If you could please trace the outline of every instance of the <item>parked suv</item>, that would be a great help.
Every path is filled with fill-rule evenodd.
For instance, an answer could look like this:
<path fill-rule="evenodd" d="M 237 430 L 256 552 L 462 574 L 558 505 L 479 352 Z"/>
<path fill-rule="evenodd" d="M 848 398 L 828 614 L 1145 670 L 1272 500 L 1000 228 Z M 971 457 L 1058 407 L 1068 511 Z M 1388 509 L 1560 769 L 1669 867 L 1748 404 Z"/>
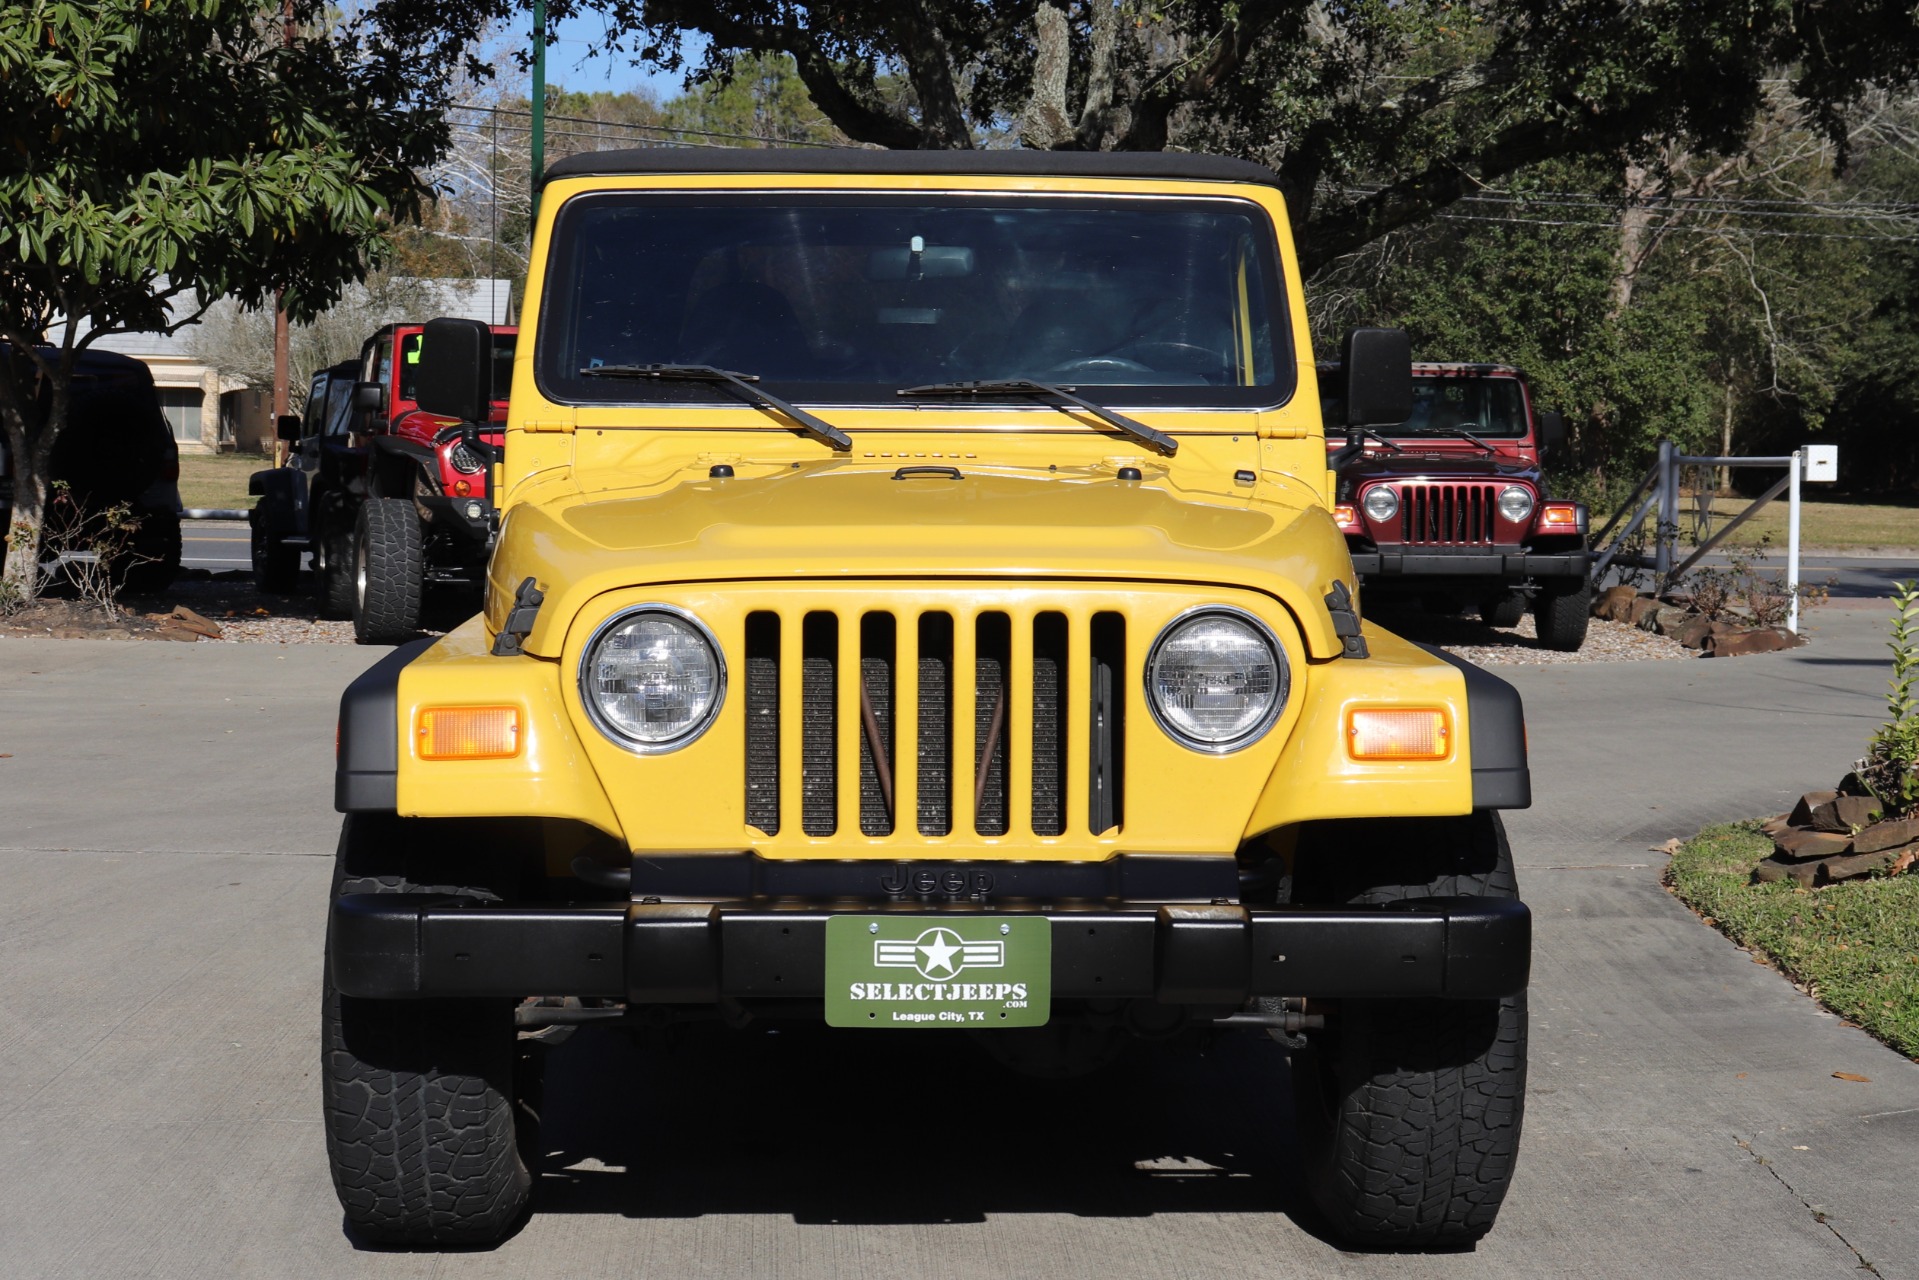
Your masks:
<path fill-rule="evenodd" d="M 886 1036 L 972 1036 L 1011 1070 L 1056 1075 L 1095 1069 L 1138 1036 L 1200 1049 L 1215 1035 L 1270 1034 L 1293 1059 L 1240 1058 L 1294 1095 L 1303 1177 L 1338 1234 L 1377 1246 L 1458 1246 L 1489 1230 L 1512 1175 L 1523 1106 L 1530 926 L 1497 810 L 1530 803 L 1521 706 L 1511 685 L 1363 621 L 1330 485 L 1300 283 L 1276 174 L 1247 162 L 1184 154 L 659 150 L 582 153 L 549 171 L 532 244 L 484 612 L 439 640 L 403 645 L 352 683 L 341 701 L 335 799 L 345 816 L 332 891 L 324 991 L 325 1143 L 350 1230 L 368 1240 L 445 1244 L 494 1241 L 513 1228 L 532 1195 L 533 1033 L 589 1022 L 657 1032 L 797 1021 L 841 1028 L 849 1050 Z M 474 321 L 429 323 L 417 390 L 423 410 L 476 425 L 492 413 L 491 334 Z M 1341 381 L 1355 426 L 1405 421 L 1412 391 L 1404 334 L 1354 332 Z M 1022 1083 L 1010 1074 L 979 1080 L 968 1110 L 1013 1134 L 1034 1130 Z M 672 1106 L 664 1076 L 593 1106 Z M 770 1080 L 749 1103 L 780 1125 L 781 1089 Z"/>
<path fill-rule="evenodd" d="M 313 553 L 315 585 L 327 616 L 352 618 L 361 643 L 391 643 L 409 638 L 418 629 L 426 586 L 480 587 L 495 526 L 489 472 L 501 439 L 516 329 L 500 325 L 491 329 L 498 397 L 481 423 L 461 424 L 420 410 L 415 395 L 423 326 L 385 325 L 364 342 L 360 356 L 316 374 L 287 465 L 253 475 L 250 490 L 262 496 L 252 515 L 255 575 L 264 590 L 288 590 L 296 582 L 300 551 Z"/>
<path fill-rule="evenodd" d="M 111 351 L 88 348 L 77 353 L 67 424 L 56 441 L 49 469 L 50 481 L 63 483 L 85 519 L 124 503 L 137 521 L 122 560 L 111 571 L 122 589 L 139 595 L 160 591 L 170 585 L 179 572 L 182 553 L 179 449 L 160 404 L 150 371 L 142 361 Z M 0 565 L 6 558 L 5 531 L 11 521 L 15 481 L 7 441 L 0 433 Z M 39 349 L 49 361 L 59 356 L 52 348 Z M 41 385 L 42 411 L 51 387 Z M 0 359 L 9 349 L 0 342 Z"/>
<path fill-rule="evenodd" d="M 1338 397 L 1325 400 L 1329 465 L 1338 473 L 1335 518 L 1347 538 L 1355 568 L 1370 594 L 1418 594 L 1431 608 L 1451 612 L 1473 605 L 1492 626 L 1514 626 L 1530 606 L 1543 646 L 1574 652 L 1584 643 L 1590 610 L 1588 514 L 1583 504 L 1547 498 L 1541 456 L 1565 442 L 1564 418 L 1554 412 L 1535 413 L 1525 378 L 1517 368 L 1497 364 L 1425 363 L 1413 365 L 1413 413 L 1403 422 L 1364 431 L 1346 431 Z"/>

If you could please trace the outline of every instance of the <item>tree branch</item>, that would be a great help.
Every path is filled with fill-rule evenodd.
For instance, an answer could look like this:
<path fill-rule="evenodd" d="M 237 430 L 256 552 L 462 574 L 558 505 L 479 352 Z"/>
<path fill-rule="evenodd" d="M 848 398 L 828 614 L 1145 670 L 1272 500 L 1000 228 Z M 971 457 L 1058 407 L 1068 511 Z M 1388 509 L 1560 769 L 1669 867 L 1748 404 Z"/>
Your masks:
<path fill-rule="evenodd" d="M 1033 16 L 1036 32 L 1030 96 L 1020 119 L 1020 141 L 1029 148 L 1051 150 L 1077 138 L 1068 116 L 1066 96 L 1070 64 L 1070 31 L 1064 0 L 1043 0 Z"/>
<path fill-rule="evenodd" d="M 1266 4 L 1228 20 L 1192 55 L 1163 67 L 1143 86 L 1133 107 L 1131 122 L 1115 148 L 1119 150 L 1162 150 L 1166 145 L 1171 112 L 1183 103 L 1205 99 L 1241 67 L 1252 50 L 1259 33 L 1278 18 L 1280 5 Z"/>

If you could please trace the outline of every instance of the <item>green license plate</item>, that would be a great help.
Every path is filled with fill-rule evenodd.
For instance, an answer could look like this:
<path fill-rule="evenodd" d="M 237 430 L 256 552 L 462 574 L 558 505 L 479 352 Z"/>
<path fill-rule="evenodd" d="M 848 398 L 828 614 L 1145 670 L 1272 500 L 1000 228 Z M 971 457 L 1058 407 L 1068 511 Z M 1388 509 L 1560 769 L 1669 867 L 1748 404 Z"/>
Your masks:
<path fill-rule="evenodd" d="M 1050 1016 L 1051 926 L 1046 917 L 934 917 L 923 915 L 835 915 L 827 920 L 825 968 L 825 1016 L 829 1026 L 880 1028 L 1005 1028 L 1043 1026 Z"/>

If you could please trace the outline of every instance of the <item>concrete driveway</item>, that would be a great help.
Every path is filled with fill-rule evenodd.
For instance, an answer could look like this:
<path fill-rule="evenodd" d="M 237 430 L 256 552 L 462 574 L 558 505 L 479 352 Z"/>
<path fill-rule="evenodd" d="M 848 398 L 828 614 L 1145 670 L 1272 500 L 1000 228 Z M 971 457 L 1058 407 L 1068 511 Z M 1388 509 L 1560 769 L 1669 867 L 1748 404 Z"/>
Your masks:
<path fill-rule="evenodd" d="M 0 1274 L 27 1276 L 1023 1276 L 1834 1276 L 1919 1277 L 1919 1068 L 1839 1021 L 1693 918 L 1659 887 L 1662 858 L 1646 847 L 1710 821 L 1782 808 L 1798 789 L 1829 783 L 1860 751 L 1878 716 L 1885 675 L 1884 603 L 1813 614 L 1820 635 L 1808 649 L 1734 660 L 1503 669 L 1526 694 L 1539 806 L 1508 818 L 1537 925 L 1530 1106 L 1518 1179 L 1496 1231 L 1472 1254 L 1356 1256 L 1324 1242 L 1289 1170 L 1284 1057 L 1250 1037 L 1191 1063 L 1147 1050 L 1093 1081 L 1040 1085 L 1001 1075 L 962 1042 L 927 1036 L 844 1045 L 814 1033 L 699 1040 L 671 1054 L 585 1031 L 553 1056 L 539 1214 L 499 1249 L 449 1255 L 358 1252 L 344 1234 L 321 1151 L 315 1044 L 322 921 L 335 819 L 328 809 L 336 693 L 377 651 L 0 640 L 0 1041 Z"/>

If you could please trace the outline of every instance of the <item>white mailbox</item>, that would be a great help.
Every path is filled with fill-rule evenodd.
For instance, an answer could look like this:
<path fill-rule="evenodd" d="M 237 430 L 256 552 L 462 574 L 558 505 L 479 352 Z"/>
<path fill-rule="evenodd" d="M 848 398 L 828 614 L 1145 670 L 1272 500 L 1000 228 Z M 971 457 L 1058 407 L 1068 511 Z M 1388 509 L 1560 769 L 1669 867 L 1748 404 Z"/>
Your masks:
<path fill-rule="evenodd" d="M 1810 444 L 1803 447 L 1804 479 L 1808 482 L 1836 482 L 1838 450 L 1837 445 L 1821 444 Z"/>

